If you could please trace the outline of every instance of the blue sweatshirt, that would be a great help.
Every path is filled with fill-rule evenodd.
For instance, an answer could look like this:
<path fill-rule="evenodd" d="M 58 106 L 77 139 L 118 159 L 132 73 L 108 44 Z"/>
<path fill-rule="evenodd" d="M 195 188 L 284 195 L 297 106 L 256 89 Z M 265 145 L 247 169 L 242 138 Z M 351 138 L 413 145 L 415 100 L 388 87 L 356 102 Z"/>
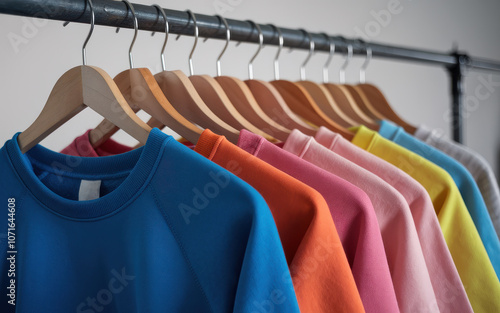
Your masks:
<path fill-rule="evenodd" d="M 239 178 L 177 142 L 157 129 L 153 129 L 144 147 L 117 156 L 88 158 L 63 155 L 37 145 L 25 154 L 20 153 L 16 134 L 0 151 L 0 200 L 3 204 L 0 216 L 0 274 L 2 285 L 0 312 L 45 313 L 141 312 L 195 313 L 210 312 L 299 312 L 287 264 L 272 215 L 261 195 Z"/>
<path fill-rule="evenodd" d="M 421 141 L 405 132 L 401 127 L 396 126 L 390 122 L 385 121 L 381 121 L 379 132 L 382 136 L 414 152 L 441 167 L 448 172 L 453 179 L 458 188 L 476 227 L 497 275 L 500 279 L 500 242 L 494 228 L 484 200 L 474 179 L 465 167 L 457 161 L 439 150 Z"/>

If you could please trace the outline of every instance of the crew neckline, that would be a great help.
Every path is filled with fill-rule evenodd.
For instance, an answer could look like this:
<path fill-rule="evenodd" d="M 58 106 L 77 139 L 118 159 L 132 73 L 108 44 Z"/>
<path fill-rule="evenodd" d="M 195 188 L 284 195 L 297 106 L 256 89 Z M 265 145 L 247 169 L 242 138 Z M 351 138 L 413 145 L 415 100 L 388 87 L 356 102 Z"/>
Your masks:
<path fill-rule="evenodd" d="M 391 122 L 385 120 L 381 120 L 379 124 L 380 124 L 380 126 L 378 132 L 381 136 L 388 139 L 392 141 L 396 141 L 398 137 L 404 133 L 404 130 L 400 127 L 396 125 Z"/>
<path fill-rule="evenodd" d="M 377 132 L 373 131 L 362 125 L 350 128 L 348 129 L 356 133 L 351 141 L 351 143 L 352 143 L 361 148 L 365 150 L 370 151 L 371 147 L 374 143 L 375 139 L 378 134 Z"/>
<path fill-rule="evenodd" d="M 237 146 L 248 152 L 253 155 L 258 155 L 263 144 L 266 140 L 265 138 L 247 130 L 243 129 L 240 132 L 237 144 Z"/>
<path fill-rule="evenodd" d="M 15 134 L 13 138 L 6 143 L 6 151 L 15 171 L 25 186 L 37 200 L 41 202 L 47 209 L 63 216 L 76 219 L 95 219 L 116 212 L 139 194 L 150 179 L 163 153 L 163 147 L 173 138 L 154 128 L 149 134 L 146 144 L 142 147 L 119 155 L 99 157 L 85 157 L 71 156 L 56 152 L 39 145 L 37 145 L 24 154 L 22 154 L 17 141 L 19 133 Z M 120 176 L 127 176 L 120 185 L 107 194 L 95 200 L 80 201 L 65 198 L 51 190 L 38 178 L 34 172 L 32 164 L 56 174 L 81 179 L 107 179 Z"/>
<path fill-rule="evenodd" d="M 289 135 L 284 144 L 283 149 L 292 153 L 302 158 L 308 150 L 310 146 L 315 140 L 313 137 L 305 135 L 299 129 L 294 129 Z"/>
<path fill-rule="evenodd" d="M 194 148 L 194 151 L 205 157 L 211 161 L 214 157 L 220 144 L 225 140 L 224 136 L 217 135 L 208 129 L 205 129 L 200 136 Z"/>
<path fill-rule="evenodd" d="M 343 138 L 341 135 L 334 132 L 323 126 L 322 125 L 316 133 L 314 137 L 317 142 L 320 142 L 320 139 L 325 138 L 325 141 L 328 141 L 328 144 L 327 148 L 331 150 L 333 150 L 337 143 Z"/>
<path fill-rule="evenodd" d="M 432 139 L 433 131 L 425 125 L 419 125 L 417 129 L 414 134 L 415 137 L 419 139 L 427 142 L 431 137 Z"/>

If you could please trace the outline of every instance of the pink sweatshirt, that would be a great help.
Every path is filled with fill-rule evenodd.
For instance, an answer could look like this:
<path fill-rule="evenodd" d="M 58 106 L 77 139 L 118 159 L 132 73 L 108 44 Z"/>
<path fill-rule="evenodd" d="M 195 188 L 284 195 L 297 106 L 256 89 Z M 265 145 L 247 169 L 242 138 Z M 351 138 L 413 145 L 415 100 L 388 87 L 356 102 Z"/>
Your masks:
<path fill-rule="evenodd" d="M 473 312 L 461 280 L 443 236 L 431 199 L 423 186 L 410 176 L 395 166 L 356 146 L 338 134 L 333 132 L 321 126 L 315 137 L 318 142 L 330 150 L 375 174 L 387 182 L 402 194 L 409 205 L 417 231 L 427 267 L 438 303 L 441 312 Z"/>
<path fill-rule="evenodd" d="M 440 312 L 426 265 L 422 250 L 408 204 L 403 196 L 389 184 L 376 175 L 348 160 L 334 153 L 317 142 L 311 137 L 305 135 L 298 130 L 294 130 L 289 136 L 284 145 L 284 149 L 318 166 L 347 180 L 365 191 L 370 198 L 376 213 L 382 236 L 399 306 L 401 312 Z"/>
<path fill-rule="evenodd" d="M 338 233 L 348 260 L 366 312 L 399 312 L 398 306 L 378 223 L 372 204 L 366 193 L 352 184 L 284 150 L 269 142 L 264 138 L 243 129 L 240 133 L 238 146 L 248 152 L 317 190 L 327 202 Z"/>

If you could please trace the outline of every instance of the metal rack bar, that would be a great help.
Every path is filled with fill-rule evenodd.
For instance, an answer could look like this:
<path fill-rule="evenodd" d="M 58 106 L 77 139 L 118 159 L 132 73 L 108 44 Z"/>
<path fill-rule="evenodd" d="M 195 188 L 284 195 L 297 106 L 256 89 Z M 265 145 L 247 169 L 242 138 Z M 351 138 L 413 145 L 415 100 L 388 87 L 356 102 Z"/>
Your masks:
<path fill-rule="evenodd" d="M 471 57 L 464 54 L 452 53 L 444 53 L 419 49 L 369 42 L 374 57 L 406 61 L 425 63 L 432 65 L 442 65 L 449 69 L 452 81 L 453 137 L 458 142 L 462 142 L 462 119 L 460 114 L 462 105 L 462 76 L 464 67 L 481 70 L 500 71 L 500 62 Z M 83 23 L 90 23 L 90 9 L 86 4 L 86 0 L 0 0 L 0 13 L 14 15 Z M 96 25 L 100 25 L 127 28 L 133 28 L 133 20 L 124 3 L 120 1 L 106 0 L 93 0 L 96 21 Z M 159 16 L 158 12 L 155 7 L 138 4 L 133 4 L 139 23 L 139 29 L 151 31 L 164 32 L 164 25 Z M 214 16 L 196 14 L 200 37 L 225 39 L 225 32 L 220 20 Z M 192 36 L 193 32 L 193 24 L 187 12 L 164 9 L 170 24 L 170 33 Z M 227 20 L 231 33 L 231 41 L 258 42 L 258 33 L 249 22 L 229 19 Z M 284 46 L 297 49 L 309 49 L 308 39 L 303 32 L 297 29 L 280 28 L 284 39 Z M 338 36 L 330 36 L 336 46 L 336 51 L 346 52 L 349 44 L 353 44 L 354 54 L 364 54 L 366 49 L 363 43 L 355 39 L 344 39 Z M 260 25 L 264 39 L 264 44 L 271 45 L 279 45 L 278 36 L 270 25 Z M 315 43 L 315 50 L 328 52 L 330 45 L 326 38 L 318 33 L 310 33 Z M 467 61 L 464 65 L 463 59 Z"/>

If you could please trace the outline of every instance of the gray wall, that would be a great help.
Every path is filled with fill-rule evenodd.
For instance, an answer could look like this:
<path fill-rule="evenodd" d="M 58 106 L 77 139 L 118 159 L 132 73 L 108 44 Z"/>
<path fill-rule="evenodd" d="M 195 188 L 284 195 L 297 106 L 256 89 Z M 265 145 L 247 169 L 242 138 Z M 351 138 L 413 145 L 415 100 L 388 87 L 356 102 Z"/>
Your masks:
<path fill-rule="evenodd" d="M 158 3 L 164 7 L 180 10 L 191 9 L 196 13 L 213 14 L 219 13 L 228 18 L 253 19 L 259 23 L 273 23 L 280 26 L 339 34 L 349 37 L 363 36 L 364 39 L 441 51 L 450 51 L 454 43 L 472 55 L 500 60 L 500 1 L 494 0 L 465 1 L 461 0 L 370 0 L 355 1 L 297 0 L 206 0 L 171 1 L 159 0 L 135 0 L 134 2 L 146 4 Z M 52 87 L 60 75 L 70 68 L 81 64 L 81 46 L 89 26 L 72 23 L 64 28 L 60 22 L 0 15 L 0 88 L 4 113 L 0 115 L 0 141 L 4 142 L 16 132 L 24 130 L 38 115 Z M 413 124 L 425 124 L 449 134 L 449 81 L 444 68 L 374 59 L 367 72 L 367 80 L 379 86 L 399 114 Z M 466 144 L 481 153 L 498 173 L 500 146 L 500 83 L 492 86 L 489 94 L 476 94 L 475 89 L 488 79 L 500 82 L 500 76 L 484 72 L 470 72 L 466 79 L 466 105 L 465 134 Z M 123 30 L 116 34 L 114 29 L 97 26 L 87 50 L 89 64 L 99 66 L 113 76 L 128 67 L 127 51 L 133 34 L 131 30 Z M 101 118 L 90 110 L 86 110 L 49 136 L 42 144 L 52 149 L 61 149 L 76 136 L 98 124 Z M 160 33 L 151 38 L 150 33 L 140 32 L 134 52 L 136 66 L 150 68 L 153 72 L 160 70 L 159 50 L 163 39 Z M 247 78 L 247 61 L 256 49 L 256 45 L 246 44 L 236 47 L 232 42 L 223 60 L 222 66 L 223 74 Z M 215 74 L 215 59 L 223 45 L 222 41 L 210 40 L 205 43 L 200 43 L 194 57 L 195 74 Z M 176 41 L 172 35 L 167 48 L 167 68 L 188 71 L 187 57 L 194 39 L 184 36 Z M 299 77 L 299 65 L 307 55 L 306 51 L 284 51 L 281 60 L 281 77 L 295 81 Z M 276 48 L 266 47 L 255 62 L 255 76 L 260 79 L 272 79 L 272 61 Z M 307 68 L 308 78 L 320 81 L 321 67 L 327 55 L 317 53 Z M 355 58 L 346 72 L 348 82 L 356 83 L 362 58 Z M 338 81 L 338 69 L 344 57 L 337 55 L 333 61 L 330 74 L 333 81 Z M 381 22 L 375 17 L 392 5 L 398 6 L 396 12 Z M 119 141 L 132 144 L 134 139 L 121 132 L 115 136 Z M 16 36 L 23 39 L 15 45 L 10 41 Z"/>

